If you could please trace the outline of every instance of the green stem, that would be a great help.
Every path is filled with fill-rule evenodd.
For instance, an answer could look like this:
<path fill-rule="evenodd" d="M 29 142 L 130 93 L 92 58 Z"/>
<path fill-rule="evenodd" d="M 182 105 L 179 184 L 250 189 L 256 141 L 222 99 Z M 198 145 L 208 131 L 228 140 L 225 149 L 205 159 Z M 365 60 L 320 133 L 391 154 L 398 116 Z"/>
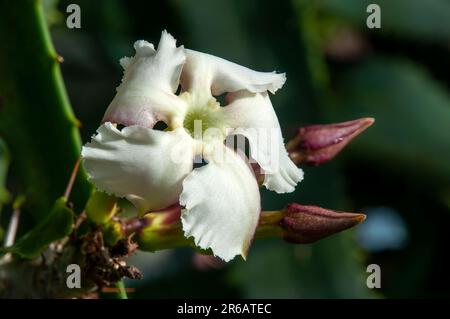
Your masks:
<path fill-rule="evenodd" d="M 118 299 L 128 299 L 128 297 L 123 280 L 119 280 L 115 285 L 118 290 L 117 291 L 116 295 Z"/>

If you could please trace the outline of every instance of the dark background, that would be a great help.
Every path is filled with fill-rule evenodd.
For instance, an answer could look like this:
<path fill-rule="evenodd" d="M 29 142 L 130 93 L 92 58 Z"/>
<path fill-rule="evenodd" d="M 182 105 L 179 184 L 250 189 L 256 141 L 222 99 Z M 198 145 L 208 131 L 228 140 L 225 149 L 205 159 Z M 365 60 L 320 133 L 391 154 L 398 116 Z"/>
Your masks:
<path fill-rule="evenodd" d="M 64 57 L 62 71 L 74 112 L 82 124 L 81 134 L 85 143 L 94 132 L 122 77 L 118 59 L 134 53 L 132 45 L 136 39 L 144 39 L 157 45 L 162 30 L 166 29 L 185 47 L 213 54 L 257 70 L 286 72 L 288 81 L 272 100 L 287 139 L 301 125 L 342 121 L 368 116 L 375 117 L 376 123 L 333 161 L 317 168 L 305 167 L 305 179 L 294 193 L 285 195 L 263 192 L 263 209 L 281 209 L 290 201 L 349 211 L 364 211 L 369 217 L 363 225 L 312 245 L 292 245 L 276 239 L 255 242 L 245 263 L 239 258 L 219 269 L 209 266 L 189 249 L 138 254 L 134 262 L 144 271 L 145 280 L 126 283 L 137 288 L 131 297 L 208 297 L 308 298 L 449 297 L 450 276 L 445 262 L 448 251 L 448 230 L 450 223 L 450 58 L 450 0 L 352 0 L 306 1 L 229 0 L 123 1 L 116 0 L 88 1 L 45 1 L 46 13 L 57 52 Z M 380 265 L 382 273 L 381 289 L 367 289 L 366 284 L 366 266 L 373 263 Z M 81 29 L 66 29 L 66 6 L 75 2 L 81 6 Z M 367 5 L 374 2 L 381 6 L 381 29 L 370 29 L 366 27 Z"/>

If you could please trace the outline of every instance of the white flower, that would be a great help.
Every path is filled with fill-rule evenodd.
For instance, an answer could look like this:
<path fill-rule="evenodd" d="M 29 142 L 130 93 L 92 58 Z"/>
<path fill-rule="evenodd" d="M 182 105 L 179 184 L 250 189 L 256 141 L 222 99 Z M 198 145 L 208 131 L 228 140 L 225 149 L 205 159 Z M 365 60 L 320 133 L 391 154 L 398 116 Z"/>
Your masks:
<path fill-rule="evenodd" d="M 281 193 L 292 192 L 304 175 L 289 158 L 284 146 L 278 121 L 267 92 L 275 93 L 285 82 L 285 74 L 257 72 L 214 56 L 178 47 L 174 38 L 164 30 L 157 50 L 147 41 L 137 41 L 134 46 L 136 51 L 135 57 L 121 59 L 124 75 L 116 95 L 106 111 L 103 122 L 91 142 L 84 146 L 82 152 L 85 167 L 93 183 L 99 189 L 128 199 L 143 213 L 164 208 L 179 201 L 184 208 L 182 214 L 182 225 L 186 237 L 194 236 L 195 244 L 204 249 L 211 248 L 214 254 L 227 261 L 240 254 L 245 258 L 257 224 L 260 212 L 260 199 L 259 188 L 253 172 L 245 156 L 224 145 L 226 136 L 240 134 L 249 140 L 252 158 L 257 161 L 265 173 L 264 184 L 268 189 Z M 193 161 L 196 155 L 201 155 L 207 164 L 194 170 Z M 221 107 L 214 97 L 226 93 L 227 105 Z M 169 127 L 163 131 L 151 129 L 159 121 L 164 121 Z M 117 129 L 115 123 L 126 125 L 122 130 Z M 175 94 L 181 84 L 181 94 Z"/>

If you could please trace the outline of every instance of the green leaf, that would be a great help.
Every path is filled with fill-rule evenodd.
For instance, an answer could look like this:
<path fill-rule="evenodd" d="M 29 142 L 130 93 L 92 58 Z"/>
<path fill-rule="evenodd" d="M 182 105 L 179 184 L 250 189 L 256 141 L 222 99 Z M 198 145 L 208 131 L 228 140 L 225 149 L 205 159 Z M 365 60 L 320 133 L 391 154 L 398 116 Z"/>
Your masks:
<path fill-rule="evenodd" d="M 49 214 L 54 200 L 63 194 L 73 168 L 80 154 L 81 143 L 78 128 L 79 124 L 72 111 L 67 97 L 59 66 L 60 59 L 53 48 L 41 6 L 41 1 L 33 0 L 14 1 L 8 0 L 0 0 L 0 10 L 3 14 L 0 20 L 0 134 L 9 146 L 13 163 L 12 175 L 19 180 L 14 182 L 27 198 L 25 208 L 38 220 Z M 85 173 L 81 168 L 70 197 L 77 210 L 82 210 L 92 188 L 86 178 Z"/>
<path fill-rule="evenodd" d="M 55 203 L 49 214 L 36 226 L 30 231 L 24 235 L 11 247 L 7 248 L 7 251 L 17 254 L 25 258 L 33 258 L 37 256 L 47 248 L 49 244 L 63 238 L 71 233 L 72 229 L 74 214 L 72 210 L 67 207 L 67 203 L 65 198 L 61 196 Z"/>
<path fill-rule="evenodd" d="M 398 173 L 402 173 L 405 177 L 426 179 L 449 186 L 450 179 L 450 96 L 444 87 L 418 66 L 405 60 L 384 58 L 375 58 L 348 71 L 336 80 L 338 96 L 338 102 L 334 110 L 335 115 L 333 120 L 339 120 L 364 116 L 370 116 L 376 119 L 375 124 L 349 147 L 347 155 L 351 153 L 367 160 L 373 160 L 379 165 L 392 168 Z"/>
<path fill-rule="evenodd" d="M 446 0 L 379 0 L 375 1 L 369 0 L 329 0 L 321 2 L 324 8 L 340 17 L 366 29 L 366 20 L 370 13 L 366 13 L 366 9 L 369 4 L 375 3 L 379 5 L 381 10 L 381 29 L 373 31 L 383 34 L 393 34 L 408 38 L 429 42 L 436 42 L 447 43 L 450 39 L 450 2 Z"/>

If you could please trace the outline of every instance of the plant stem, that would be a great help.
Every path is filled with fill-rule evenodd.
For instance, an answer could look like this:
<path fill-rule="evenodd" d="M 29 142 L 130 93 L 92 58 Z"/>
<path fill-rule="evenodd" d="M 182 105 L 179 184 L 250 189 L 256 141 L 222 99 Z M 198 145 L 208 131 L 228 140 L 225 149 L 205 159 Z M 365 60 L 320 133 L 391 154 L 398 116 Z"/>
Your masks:
<path fill-rule="evenodd" d="M 117 291 L 116 295 L 118 299 L 128 299 L 128 297 L 123 280 L 119 280 L 121 281 L 116 282 L 115 287 L 116 285 Z"/>
<path fill-rule="evenodd" d="M 2 15 L 0 22 L 0 96 L 1 101 L 0 134 L 7 145 L 15 164 L 11 172 L 15 177 L 19 190 L 25 194 L 27 201 L 22 209 L 25 214 L 31 214 L 37 222 L 48 214 L 55 200 L 64 190 L 73 168 L 80 155 L 81 141 L 78 128 L 80 124 L 74 115 L 67 96 L 60 68 L 61 59 L 53 46 L 42 8 L 42 1 L 34 0 L 0 0 L 0 11 Z M 91 187 L 86 178 L 84 171 L 81 166 L 71 192 L 71 200 L 76 211 L 81 211 L 91 191 Z"/>

